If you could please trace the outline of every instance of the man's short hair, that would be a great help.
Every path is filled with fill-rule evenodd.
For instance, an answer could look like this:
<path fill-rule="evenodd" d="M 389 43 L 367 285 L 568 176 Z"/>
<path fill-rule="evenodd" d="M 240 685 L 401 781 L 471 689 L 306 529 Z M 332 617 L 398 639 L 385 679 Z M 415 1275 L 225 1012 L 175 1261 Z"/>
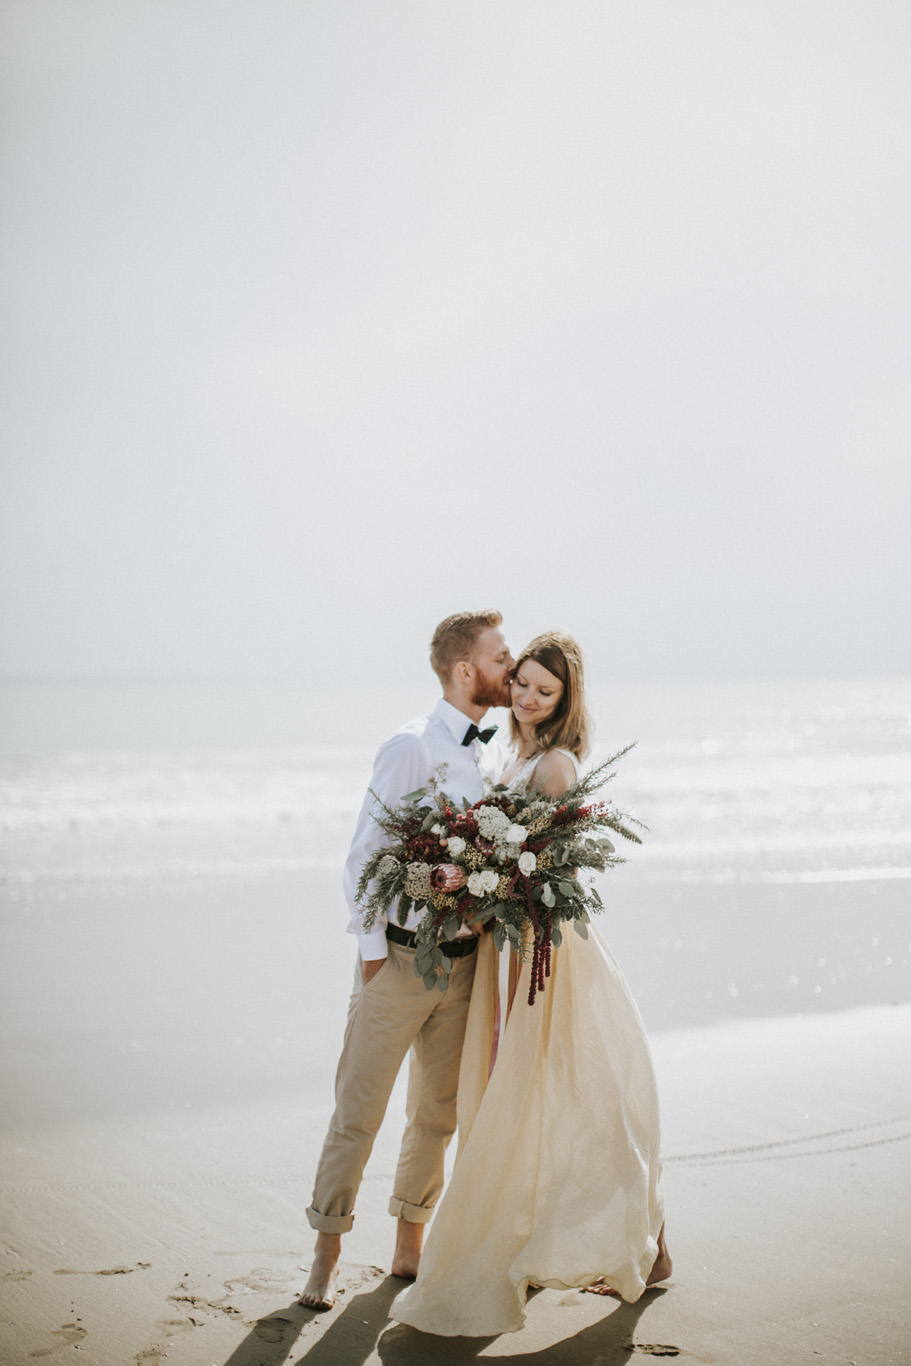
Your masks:
<path fill-rule="evenodd" d="M 453 668 L 459 661 L 470 659 L 480 634 L 487 629 L 502 625 L 502 614 L 494 609 L 480 612 L 460 612 L 447 617 L 437 627 L 432 638 L 430 650 L 430 663 L 444 687 L 449 682 Z"/>

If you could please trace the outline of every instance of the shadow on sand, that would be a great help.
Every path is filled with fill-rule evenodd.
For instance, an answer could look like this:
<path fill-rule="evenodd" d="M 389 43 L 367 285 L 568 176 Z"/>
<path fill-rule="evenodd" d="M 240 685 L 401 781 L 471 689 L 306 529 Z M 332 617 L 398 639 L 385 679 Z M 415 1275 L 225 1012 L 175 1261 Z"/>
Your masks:
<path fill-rule="evenodd" d="M 299 1355 L 299 1335 L 318 1315 L 293 1303 L 256 1322 L 256 1326 L 226 1361 L 223 1366 L 281 1366 L 293 1358 L 294 1366 L 362 1366 L 374 1355 L 387 1366 L 470 1366 L 495 1337 L 447 1338 L 423 1333 L 404 1325 L 390 1323 L 389 1312 L 393 1299 L 405 1287 L 402 1279 L 386 1276 L 371 1289 L 356 1295 L 328 1325 L 323 1334 Z M 498 1356 L 495 1360 L 521 1362 L 522 1366 L 579 1366 L 580 1362 L 597 1361 L 599 1366 L 627 1366 L 635 1349 L 633 1335 L 642 1315 L 665 1291 L 659 1287 L 646 1293 L 635 1305 L 605 1299 L 605 1314 L 599 1321 L 544 1349 L 514 1356 Z M 679 1348 L 642 1344 L 637 1349 L 651 1355 L 676 1356 Z"/>

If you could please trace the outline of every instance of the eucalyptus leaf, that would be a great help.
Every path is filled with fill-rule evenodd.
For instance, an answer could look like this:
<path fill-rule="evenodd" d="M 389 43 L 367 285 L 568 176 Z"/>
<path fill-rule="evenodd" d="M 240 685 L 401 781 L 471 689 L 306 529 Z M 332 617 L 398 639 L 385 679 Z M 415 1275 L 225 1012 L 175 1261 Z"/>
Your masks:
<path fill-rule="evenodd" d="M 424 796 L 426 789 L 424 788 L 419 788 L 401 798 L 402 803 L 414 803 Z"/>
<path fill-rule="evenodd" d="M 518 942 L 520 938 L 520 934 L 518 928 L 514 925 L 508 922 L 505 926 L 506 934 L 514 941 Z"/>
<path fill-rule="evenodd" d="M 559 948 L 562 943 L 562 933 L 560 929 L 557 925 L 554 925 L 551 930 L 551 939 L 553 946 Z"/>
<path fill-rule="evenodd" d="M 588 938 L 588 930 L 586 924 L 577 919 L 573 921 L 573 925 L 576 932 L 581 938 L 586 939 Z"/>
<path fill-rule="evenodd" d="M 569 882 L 561 880 L 557 884 L 560 891 L 565 897 L 573 897 L 578 888 Z"/>
<path fill-rule="evenodd" d="M 438 978 L 436 973 L 430 970 L 429 972 L 422 974 L 425 987 L 428 990 L 432 990 L 436 987 Z"/>
<path fill-rule="evenodd" d="M 436 981 L 436 986 L 441 992 L 445 992 L 448 986 L 448 978 L 445 974 L 438 977 Z"/>
<path fill-rule="evenodd" d="M 555 904 L 555 898 L 553 892 L 549 883 L 544 883 L 542 891 L 542 900 L 544 905 L 549 908 L 553 908 Z"/>
<path fill-rule="evenodd" d="M 497 950 L 500 951 L 504 948 L 507 936 L 505 928 L 502 922 L 498 922 L 492 931 L 494 943 Z"/>

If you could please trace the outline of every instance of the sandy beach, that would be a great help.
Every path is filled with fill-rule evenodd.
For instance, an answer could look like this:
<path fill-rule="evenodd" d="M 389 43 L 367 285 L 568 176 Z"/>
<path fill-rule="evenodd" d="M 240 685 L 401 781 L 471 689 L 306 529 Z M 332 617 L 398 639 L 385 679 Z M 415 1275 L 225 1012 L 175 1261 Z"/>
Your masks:
<path fill-rule="evenodd" d="M 434 1340 L 388 1321 L 387 1310 L 401 1283 L 387 1276 L 393 1231 L 385 1206 L 403 1120 L 404 1089 L 398 1086 L 367 1172 L 354 1231 L 345 1244 L 345 1289 L 332 1313 L 319 1316 L 293 1307 L 312 1248 L 304 1213 L 327 1116 L 353 946 L 341 933 L 302 961 L 293 923 L 299 887 L 277 878 L 192 894 L 195 916 L 174 888 L 109 902 L 73 917 L 69 903 L 34 897 L 7 934 L 8 987 L 4 1009 L 2 1340 L 4 1366 L 69 1358 L 110 1366 L 275 1366 L 286 1361 L 335 1366 L 511 1359 L 529 1363 L 622 1363 L 642 1354 L 723 1363 L 852 1363 L 879 1366 L 910 1360 L 906 1213 L 911 1197 L 911 1112 L 907 1090 L 911 1006 L 884 1004 L 654 1031 L 652 1038 L 662 1097 L 673 1282 L 631 1306 L 576 1292 L 542 1291 L 531 1298 L 525 1330 L 497 1340 Z M 649 957 L 620 916 L 615 925 L 648 1016 L 664 1009 L 664 974 L 648 972 Z M 329 873 L 309 884 L 310 895 L 339 915 L 337 882 Z M 886 924 L 900 937 L 906 884 L 880 884 L 895 892 Z M 680 970 L 706 958 L 677 951 Z M 655 906 L 644 919 L 663 940 Z M 836 941 L 848 923 L 832 918 Z"/>

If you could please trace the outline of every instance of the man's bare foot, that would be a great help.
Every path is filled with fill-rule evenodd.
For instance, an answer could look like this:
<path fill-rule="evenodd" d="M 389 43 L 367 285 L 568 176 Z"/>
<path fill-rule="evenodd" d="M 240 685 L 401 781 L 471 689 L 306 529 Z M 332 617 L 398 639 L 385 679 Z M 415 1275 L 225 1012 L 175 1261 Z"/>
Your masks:
<path fill-rule="evenodd" d="M 341 1248 L 341 1235 L 318 1233 L 313 1262 L 307 1283 L 298 1300 L 298 1304 L 304 1307 L 322 1311 L 331 1309 L 335 1302 L 337 1290 L 338 1264 Z"/>
<path fill-rule="evenodd" d="M 416 1223 L 400 1218 L 397 1222 L 396 1246 L 391 1271 L 391 1275 L 407 1279 L 414 1279 L 417 1275 L 421 1254 L 425 1225 L 421 1223 Z"/>

